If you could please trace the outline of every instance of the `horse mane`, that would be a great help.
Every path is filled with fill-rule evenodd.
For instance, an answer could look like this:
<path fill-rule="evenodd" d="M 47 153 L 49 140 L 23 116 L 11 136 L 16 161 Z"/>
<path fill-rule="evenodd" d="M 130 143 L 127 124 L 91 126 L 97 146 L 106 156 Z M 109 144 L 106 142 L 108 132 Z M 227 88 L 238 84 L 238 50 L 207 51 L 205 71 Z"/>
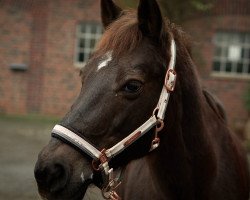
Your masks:
<path fill-rule="evenodd" d="M 212 109 L 218 117 L 218 118 L 223 120 L 226 124 L 227 123 L 227 119 L 226 112 L 222 104 L 218 98 L 217 98 L 208 91 L 209 90 L 203 89 L 203 93 L 205 97 L 207 102 Z"/>
<path fill-rule="evenodd" d="M 102 54 L 111 50 L 115 49 L 114 54 L 118 56 L 122 54 L 131 52 L 132 51 L 141 44 L 142 38 L 143 40 L 143 35 L 140 29 L 139 29 L 137 17 L 137 12 L 133 10 L 124 10 L 121 15 L 119 19 L 113 22 L 105 31 L 101 39 L 96 47 L 96 52 Z M 160 39 L 159 37 L 161 48 L 164 50 L 168 48 L 170 43 L 170 35 L 173 35 L 182 41 L 184 45 L 191 56 L 191 41 L 189 36 L 179 27 L 172 23 L 166 18 L 163 22 L 163 30 Z"/>

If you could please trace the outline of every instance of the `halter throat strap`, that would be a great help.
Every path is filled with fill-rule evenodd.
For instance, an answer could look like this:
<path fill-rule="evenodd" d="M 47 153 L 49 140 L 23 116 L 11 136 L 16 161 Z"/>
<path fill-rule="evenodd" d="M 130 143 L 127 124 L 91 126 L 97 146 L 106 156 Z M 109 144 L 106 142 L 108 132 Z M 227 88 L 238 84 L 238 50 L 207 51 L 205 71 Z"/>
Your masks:
<path fill-rule="evenodd" d="M 154 111 L 152 116 L 143 124 L 122 140 L 109 149 L 98 150 L 97 148 L 81 137 L 72 131 L 61 125 L 55 125 L 52 131 L 52 137 L 59 138 L 66 141 L 79 149 L 83 152 L 90 156 L 93 160 L 93 168 L 97 170 L 102 170 L 103 174 L 104 183 L 106 186 L 110 184 L 113 170 L 109 166 L 109 161 L 113 158 L 118 155 L 122 152 L 128 147 L 144 135 L 150 130 L 154 127 L 156 127 L 156 133 L 155 138 L 152 142 L 152 146 L 150 151 L 158 147 L 160 139 L 158 137 L 158 132 L 162 129 L 164 125 L 163 121 L 165 117 L 165 114 L 169 100 L 170 94 L 174 90 L 176 79 L 175 65 L 176 57 L 176 47 L 175 42 L 172 38 L 171 43 L 171 55 L 169 64 L 167 72 L 165 77 L 165 81 L 162 89 L 158 103 Z M 161 122 L 161 127 L 157 129 L 157 125 Z"/>

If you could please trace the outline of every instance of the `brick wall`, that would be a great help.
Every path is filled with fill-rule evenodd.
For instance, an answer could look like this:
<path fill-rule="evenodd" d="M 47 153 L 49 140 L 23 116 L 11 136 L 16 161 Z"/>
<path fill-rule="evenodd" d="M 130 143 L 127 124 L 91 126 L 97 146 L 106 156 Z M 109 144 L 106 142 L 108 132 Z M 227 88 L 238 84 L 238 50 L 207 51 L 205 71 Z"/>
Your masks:
<path fill-rule="evenodd" d="M 29 7 L 24 4 L 20 3 L 20 1 L 7 1 L 5 2 L 1 1 L 0 10 L 0 25 L 1 29 L 0 34 L 0 67 L 1 71 L 0 76 L 0 111 L 8 113 L 17 113 L 24 114 L 27 110 L 26 106 L 27 88 L 28 80 L 29 78 L 27 73 L 23 72 L 15 72 L 10 70 L 9 67 L 12 64 L 18 64 L 22 63 L 25 64 L 29 64 L 30 60 L 30 50 L 32 17 L 30 13 Z"/>
<path fill-rule="evenodd" d="M 69 108 L 78 94 L 80 89 L 79 69 L 74 66 L 74 58 L 76 25 L 82 21 L 100 21 L 99 8 L 99 1 L 87 0 L 74 0 L 70 1 L 56 0 L 51 1 L 37 0 L 25 0 L 21 1 L 11 0 L 0 1 L 0 64 L 1 68 L 0 79 L 0 112 L 14 114 L 38 113 L 48 115 L 58 115 L 62 116 Z M 14 63 L 28 65 L 28 70 L 23 72 L 10 71 L 9 66 Z"/>
<path fill-rule="evenodd" d="M 28 81 L 27 90 L 27 101 L 26 99 L 27 111 L 30 113 L 36 113 L 40 112 L 41 108 L 43 94 L 44 76 L 44 72 L 46 56 L 47 46 L 47 35 L 48 17 L 49 13 L 48 8 L 48 0 L 36 0 L 36 3 L 32 5 L 30 11 L 32 18 L 32 28 L 31 32 L 30 51 L 30 56 L 29 69 L 27 72 L 28 77 L 29 77 Z"/>
<path fill-rule="evenodd" d="M 212 0 L 213 4 L 214 4 L 212 12 L 213 15 L 249 15 L 250 13 L 250 1 L 248 0 Z"/>
<path fill-rule="evenodd" d="M 217 77 L 213 77 L 211 73 L 212 71 L 212 61 L 215 49 L 213 42 L 213 37 L 217 30 L 235 31 L 242 32 L 250 32 L 250 24 L 249 15 L 244 16 L 236 15 L 223 15 L 225 16 L 204 17 L 193 20 L 185 23 L 184 29 L 192 36 L 194 44 L 194 59 L 196 62 L 197 66 L 202 78 L 203 85 L 215 94 L 221 100 L 225 107 L 226 111 L 228 115 L 230 126 L 235 127 L 240 122 L 244 122 L 247 118 L 247 113 L 244 105 L 244 101 L 243 97 L 249 83 L 250 83 L 250 79 L 234 78 Z"/>
<path fill-rule="evenodd" d="M 49 7 L 49 11 L 47 37 L 47 42 L 46 59 L 45 63 L 43 92 L 42 107 L 41 114 L 59 115 L 63 115 L 70 107 L 80 90 L 80 84 L 79 69 L 74 66 L 74 58 L 76 38 L 76 25 L 82 21 L 100 21 L 99 8 L 99 1 L 88 0 L 84 1 L 80 0 L 68 1 L 56 0 L 58 1 L 50 1 Z"/>

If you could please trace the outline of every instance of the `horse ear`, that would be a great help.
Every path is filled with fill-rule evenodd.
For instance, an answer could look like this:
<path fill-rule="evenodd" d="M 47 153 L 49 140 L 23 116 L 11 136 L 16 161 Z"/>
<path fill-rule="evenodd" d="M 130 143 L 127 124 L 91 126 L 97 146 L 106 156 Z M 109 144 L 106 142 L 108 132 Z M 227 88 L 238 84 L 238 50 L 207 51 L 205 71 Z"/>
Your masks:
<path fill-rule="evenodd" d="M 138 21 L 139 27 L 143 34 L 143 35 L 151 37 L 157 39 L 159 38 L 161 33 L 163 24 L 163 20 L 161 12 L 158 3 L 155 1 L 157 0 L 140 0 L 140 2 L 138 8 Z"/>
<path fill-rule="evenodd" d="M 102 22 L 105 29 L 108 26 L 115 20 L 120 16 L 122 9 L 120 8 L 116 5 L 114 3 L 112 0 L 101 0 L 101 12 Z"/>

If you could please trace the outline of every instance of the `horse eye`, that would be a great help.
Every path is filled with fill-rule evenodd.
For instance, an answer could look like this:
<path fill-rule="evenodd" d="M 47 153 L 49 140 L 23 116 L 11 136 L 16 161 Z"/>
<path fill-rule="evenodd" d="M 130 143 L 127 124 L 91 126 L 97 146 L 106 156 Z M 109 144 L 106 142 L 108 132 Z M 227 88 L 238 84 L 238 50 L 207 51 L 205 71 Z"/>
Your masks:
<path fill-rule="evenodd" d="M 126 92 L 130 93 L 134 93 L 139 92 L 142 87 L 142 83 L 140 81 L 132 80 L 125 84 L 123 90 Z"/>

